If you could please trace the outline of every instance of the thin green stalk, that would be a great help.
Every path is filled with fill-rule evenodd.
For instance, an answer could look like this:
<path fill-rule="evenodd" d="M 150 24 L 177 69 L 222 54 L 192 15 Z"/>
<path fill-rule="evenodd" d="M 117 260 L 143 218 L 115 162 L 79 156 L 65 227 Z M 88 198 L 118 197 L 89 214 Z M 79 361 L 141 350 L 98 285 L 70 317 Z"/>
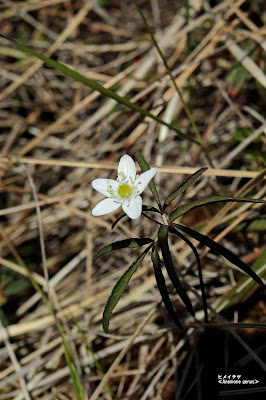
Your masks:
<path fill-rule="evenodd" d="M 192 95 L 191 76 L 190 74 L 187 79 L 187 83 L 188 99 L 188 107 L 190 111 L 192 107 L 192 101 L 191 103 Z M 189 25 L 190 20 L 189 11 L 190 6 L 189 1 L 190 0 L 185 0 L 185 25 Z M 190 32 L 187 33 L 186 50 L 186 56 L 189 56 L 191 52 L 191 37 Z"/>
<path fill-rule="evenodd" d="M 76 81 L 81 83 L 102 94 L 103 95 L 113 99 L 119 103 L 133 110 L 138 112 L 144 116 L 148 117 L 176 132 L 179 136 L 192 142 L 196 144 L 201 145 L 198 141 L 178 128 L 166 122 L 155 115 L 151 113 L 137 104 L 130 101 L 126 99 L 126 97 L 119 96 L 116 92 L 106 88 L 97 82 L 90 79 L 70 68 L 65 65 L 50 58 L 16 41 L 5 36 L 0 34 L 0 38 L 1 37 L 7 40 L 18 48 L 18 49 L 39 59 L 46 64 L 55 69 L 70 77 Z"/>
<path fill-rule="evenodd" d="M 54 311 L 47 298 L 38 284 L 34 279 L 31 272 L 18 253 L 16 251 L 15 257 L 19 265 L 20 265 L 26 270 L 27 276 L 35 290 L 40 296 L 43 303 L 47 308 L 49 312 L 53 317 L 58 330 L 62 338 L 63 342 L 64 352 L 66 361 L 69 368 L 70 373 L 73 383 L 73 387 L 76 394 L 78 400 L 84 400 L 84 394 L 80 395 L 81 391 L 82 385 L 80 377 L 77 375 L 77 371 L 73 361 L 73 354 L 65 335 L 61 322 L 56 316 Z"/>
<path fill-rule="evenodd" d="M 169 67 L 161 50 L 151 29 L 137 1 L 138 0 L 133 0 L 134 3 L 143 21 L 147 31 L 150 35 L 153 42 L 161 58 L 168 73 L 175 88 L 177 92 L 180 97 L 181 101 L 187 116 L 189 120 L 198 139 L 198 141 L 200 145 L 203 150 L 206 157 L 211 166 L 213 167 L 213 164 L 210 157 L 205 148 L 203 140 L 195 122 L 185 101 L 181 92 L 176 83 L 173 75 Z"/>
<path fill-rule="evenodd" d="M 22 266 L 25 270 L 28 278 L 35 290 L 40 296 L 43 303 L 47 308 L 47 309 L 50 314 L 54 318 L 55 324 L 62 338 L 65 357 L 73 383 L 73 387 L 76 394 L 77 400 L 85 400 L 82 385 L 81 379 L 78 375 L 76 367 L 73 361 L 74 360 L 73 353 L 68 342 L 61 322 L 57 317 L 48 299 L 41 288 L 35 280 L 31 272 L 19 254 L 16 249 L 12 249 L 12 245 L 6 236 L 6 241 L 12 252 L 18 264 Z M 1 233 L 5 240 L 4 232 Z"/>
<path fill-rule="evenodd" d="M 92 349 L 83 331 L 75 317 L 72 314 L 72 319 L 78 330 L 82 339 L 82 340 L 91 356 L 93 360 L 95 366 L 101 378 L 103 378 L 105 375 L 100 365 L 100 364 L 96 358 Z M 106 389 L 109 394 L 111 398 L 114 398 L 114 395 L 108 383 L 105 384 Z"/>

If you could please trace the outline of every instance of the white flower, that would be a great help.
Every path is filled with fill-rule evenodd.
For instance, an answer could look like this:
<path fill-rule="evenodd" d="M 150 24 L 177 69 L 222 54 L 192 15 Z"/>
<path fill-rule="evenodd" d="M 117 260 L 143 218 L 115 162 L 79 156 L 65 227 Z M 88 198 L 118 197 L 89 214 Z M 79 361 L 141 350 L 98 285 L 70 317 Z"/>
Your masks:
<path fill-rule="evenodd" d="M 107 214 L 116 210 L 121 206 L 124 212 L 132 219 L 136 219 L 141 215 L 142 209 L 142 199 L 140 195 L 144 190 L 156 173 L 158 168 L 153 168 L 141 174 L 140 176 L 136 175 L 136 169 L 134 161 L 129 155 L 125 154 L 120 160 L 118 167 L 118 176 L 116 180 L 108 179 L 96 179 L 92 181 L 93 188 L 108 197 L 101 201 L 93 208 L 92 213 L 93 216 L 99 216 Z"/>

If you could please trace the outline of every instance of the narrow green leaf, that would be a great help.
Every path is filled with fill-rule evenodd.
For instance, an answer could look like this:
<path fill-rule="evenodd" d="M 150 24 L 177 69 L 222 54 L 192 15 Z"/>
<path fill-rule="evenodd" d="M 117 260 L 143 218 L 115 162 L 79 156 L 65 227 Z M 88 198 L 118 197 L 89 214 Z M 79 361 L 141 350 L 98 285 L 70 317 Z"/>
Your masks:
<path fill-rule="evenodd" d="M 163 225 L 159 227 L 158 238 L 159 245 L 161 249 L 165 265 L 167 271 L 170 279 L 174 286 L 178 294 L 186 306 L 189 312 L 193 315 L 195 315 L 191 302 L 186 292 L 182 286 L 180 281 L 177 275 L 173 264 L 171 255 L 168 244 L 168 227 L 167 225 Z"/>
<path fill-rule="evenodd" d="M 186 180 L 175 190 L 168 196 L 164 203 L 163 209 L 165 209 L 170 202 L 172 201 L 187 189 L 196 179 L 208 169 L 207 167 L 204 167 L 200 169 L 193 174 Z"/>
<path fill-rule="evenodd" d="M 157 213 L 161 214 L 160 213 L 160 212 L 157 208 L 150 206 L 143 205 L 142 207 L 142 211 L 151 211 Z"/>
<path fill-rule="evenodd" d="M 191 241 L 178 231 L 172 226 L 169 226 L 169 231 L 174 234 L 181 238 L 185 243 L 189 245 L 189 246 L 193 252 L 197 263 L 199 276 L 200 285 L 202 296 L 202 300 L 204 311 L 204 315 L 205 323 L 208 323 L 208 311 L 207 300 L 205 291 L 204 287 L 204 283 L 202 273 L 202 269 L 199 255 L 195 246 L 190 242 Z"/>
<path fill-rule="evenodd" d="M 95 366 L 101 378 L 103 379 L 105 375 L 98 360 L 97 359 L 93 350 L 88 341 L 86 336 L 75 317 L 72 314 L 72 319 L 79 332 L 83 342 L 85 345 L 87 350 L 90 354 L 94 363 Z M 108 381 L 105 385 L 106 390 L 111 398 L 114 398 L 114 395 L 111 389 L 109 383 L 108 385 Z"/>
<path fill-rule="evenodd" d="M 149 165 L 142 155 L 141 152 L 138 152 L 134 154 L 140 166 L 142 171 L 144 172 L 150 169 L 150 167 Z M 158 193 L 153 179 L 152 178 L 149 184 L 149 187 L 153 194 L 156 200 L 160 210 L 162 210 L 162 208 Z"/>
<path fill-rule="evenodd" d="M 186 204 L 179 206 L 169 214 L 169 221 L 172 222 L 177 218 L 181 216 L 192 209 L 200 207 L 210 203 L 221 202 L 240 202 L 261 203 L 266 203 L 266 201 L 262 200 L 253 199 L 237 197 L 223 196 L 216 196 L 208 198 L 207 198 L 200 200 L 195 201 L 189 204 Z"/>
<path fill-rule="evenodd" d="M 251 277 L 245 275 L 232 289 L 223 296 L 215 308 L 217 312 L 239 304 L 245 302 L 253 293 L 259 286 Z M 253 264 L 251 268 L 262 278 L 266 278 L 266 248 L 263 251 Z"/>
<path fill-rule="evenodd" d="M 5 36 L 0 34 L 0 36 L 14 45 L 20 50 L 37 58 L 41 60 L 46 64 L 79 82 L 97 91 L 106 96 L 115 100 L 119 103 L 150 118 L 163 125 L 164 125 L 178 133 L 181 138 L 186 139 L 199 145 L 201 144 L 195 139 L 189 135 L 186 134 L 176 127 L 166 122 L 135 103 L 131 102 L 124 97 L 120 96 L 113 91 L 104 87 L 98 83 L 71 69 L 65 65 L 50 58 L 32 49 Z"/>
<path fill-rule="evenodd" d="M 127 215 L 123 210 L 118 216 L 117 218 L 112 225 L 112 230 L 116 226 L 119 221 Z M 160 211 L 157 209 L 151 206 L 149 206 L 143 205 L 142 207 L 142 211 L 146 211 L 144 212 L 150 211 L 155 212 L 160 214 Z"/>
<path fill-rule="evenodd" d="M 206 236 L 186 226 L 174 223 L 173 225 L 177 228 L 186 233 L 201 243 L 205 245 L 215 252 L 224 256 L 228 260 L 254 279 L 259 284 L 263 285 L 261 278 L 250 268 L 232 252 L 218 243 Z"/>
<path fill-rule="evenodd" d="M 73 387 L 75 394 L 77 400 L 85 400 L 84 391 L 82 384 L 82 382 L 77 370 L 76 366 L 75 366 L 73 354 L 68 343 L 65 342 L 63 348 L 64 346 L 64 350 L 65 358 L 70 374 L 73 385 Z"/>
<path fill-rule="evenodd" d="M 266 229 L 266 214 L 264 214 L 260 213 L 257 218 L 251 217 L 251 216 L 246 218 L 243 222 L 238 224 L 236 227 L 231 230 L 231 233 L 242 232 L 264 232 Z M 229 225 L 228 224 L 228 222 L 221 225 L 220 226 L 220 227 Z"/>
<path fill-rule="evenodd" d="M 20 279 L 12 281 L 6 286 L 4 291 L 6 296 L 18 295 L 21 292 L 30 286 L 30 282 L 26 279 Z"/>
<path fill-rule="evenodd" d="M 142 261 L 152 246 L 152 244 L 145 249 L 145 250 L 133 263 L 125 272 L 120 278 L 114 287 L 108 300 L 103 314 L 103 328 L 105 333 L 108 333 L 109 321 L 113 310 L 117 304 L 126 288 L 127 285 L 132 276 L 136 271 Z"/>
<path fill-rule="evenodd" d="M 174 310 L 169 296 L 168 293 L 165 281 L 161 268 L 159 256 L 157 251 L 156 246 L 154 246 L 152 251 L 151 258 L 153 263 L 156 282 L 162 298 L 165 307 L 174 323 L 180 328 L 183 328 L 179 320 L 176 315 Z"/>
<path fill-rule="evenodd" d="M 134 248 L 142 246 L 150 243 L 154 241 L 153 240 L 149 238 L 132 238 L 124 240 L 123 240 L 112 243 L 104 247 L 98 251 L 95 255 L 93 259 L 94 262 L 102 255 L 111 251 L 120 249 L 125 248 Z"/>

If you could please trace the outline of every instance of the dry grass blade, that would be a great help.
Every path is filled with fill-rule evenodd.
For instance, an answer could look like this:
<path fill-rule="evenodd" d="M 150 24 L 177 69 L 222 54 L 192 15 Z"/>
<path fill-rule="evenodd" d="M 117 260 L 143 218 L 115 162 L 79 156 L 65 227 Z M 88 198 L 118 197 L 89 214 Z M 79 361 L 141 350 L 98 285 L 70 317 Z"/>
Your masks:
<path fill-rule="evenodd" d="M 262 390 L 265 368 L 259 347 L 264 346 L 265 314 L 264 288 L 248 287 L 247 301 L 224 310 L 222 317 L 214 309 L 224 299 L 219 311 L 227 304 L 227 295 L 242 278 L 238 270 L 229 268 L 222 258 L 199 249 L 208 308 L 209 325 L 205 324 L 201 290 L 191 250 L 178 236 L 170 235 L 169 247 L 175 267 L 196 311 L 195 319 L 189 315 L 172 286 L 164 267 L 159 265 L 173 309 L 184 329 L 176 329 L 168 315 L 156 286 L 152 262 L 147 257 L 135 273 L 112 315 L 110 334 L 105 335 L 102 328 L 102 315 L 109 294 L 120 277 L 140 254 L 141 249 L 124 249 L 104 254 L 94 263 L 93 258 L 103 246 L 132 238 L 156 238 L 158 226 L 142 216 L 135 221 L 125 217 L 112 229 L 119 213 L 93 217 L 90 210 L 104 197 L 92 190 L 91 181 L 97 178 L 115 178 L 119 160 L 122 155 L 140 152 L 151 167 L 159 167 L 154 180 L 162 202 L 192 174 L 207 164 L 201 147 L 176 136 L 175 132 L 110 99 L 15 49 L 6 41 L 0 39 L 0 305 L 0 359 L 0 399 L 76 399 L 74 384 L 64 356 L 64 339 L 68 342 L 73 354 L 72 359 L 88 399 L 110 399 L 105 383 L 107 379 L 116 400 L 186 398 L 190 400 L 208 395 L 215 399 L 219 390 L 216 375 L 206 389 L 215 368 L 225 375 L 224 355 L 228 353 L 228 369 L 261 382 L 255 387 Z M 180 205 L 219 195 L 258 198 L 265 196 L 265 9 L 263 0 L 186 1 L 144 0 L 138 3 L 164 59 L 160 58 L 148 32 L 132 1 L 34 0 L 16 1 L 6 0 L 0 3 L 0 33 L 74 70 L 136 104 L 188 135 L 195 134 L 172 82 L 178 87 L 214 165 L 167 206 L 165 217 Z M 257 261 L 265 247 L 265 210 L 260 206 L 211 203 L 207 207 L 194 209 L 181 217 L 181 223 L 210 237 L 229 249 L 250 266 Z M 30 282 L 25 266 L 45 297 L 49 286 L 49 305 L 56 315 L 51 314 Z M 143 192 L 143 204 L 154 207 L 156 203 L 148 189 Z M 102 380 L 88 350 L 87 343 L 106 375 Z M 149 217 L 161 222 L 159 213 L 146 212 Z M 58 322 L 63 326 L 64 337 L 58 332 Z M 215 355 L 215 363 L 208 358 L 209 353 Z M 170 80 L 166 65 L 173 75 Z M 258 269 L 263 275 L 265 266 Z"/>
<path fill-rule="evenodd" d="M 21 368 L 18 361 L 14 351 L 8 337 L 8 333 L 6 329 L 3 326 L 1 320 L 0 322 L 0 330 L 1 334 L 4 338 L 4 342 L 9 354 L 11 360 L 17 373 L 19 373 L 21 369 Z M 19 380 L 23 393 L 25 400 L 31 400 L 31 397 L 28 391 L 26 383 L 23 377 L 20 377 Z"/>

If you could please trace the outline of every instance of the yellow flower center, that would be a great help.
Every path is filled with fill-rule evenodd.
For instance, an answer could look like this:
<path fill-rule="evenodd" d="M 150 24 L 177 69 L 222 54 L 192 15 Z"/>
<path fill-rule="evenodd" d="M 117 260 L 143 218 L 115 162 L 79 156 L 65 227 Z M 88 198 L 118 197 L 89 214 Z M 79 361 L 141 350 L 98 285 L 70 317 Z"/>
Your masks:
<path fill-rule="evenodd" d="M 129 197 L 132 191 L 132 190 L 131 186 L 125 183 L 124 183 L 120 185 L 117 192 L 118 192 L 118 193 L 121 197 L 125 198 Z"/>

